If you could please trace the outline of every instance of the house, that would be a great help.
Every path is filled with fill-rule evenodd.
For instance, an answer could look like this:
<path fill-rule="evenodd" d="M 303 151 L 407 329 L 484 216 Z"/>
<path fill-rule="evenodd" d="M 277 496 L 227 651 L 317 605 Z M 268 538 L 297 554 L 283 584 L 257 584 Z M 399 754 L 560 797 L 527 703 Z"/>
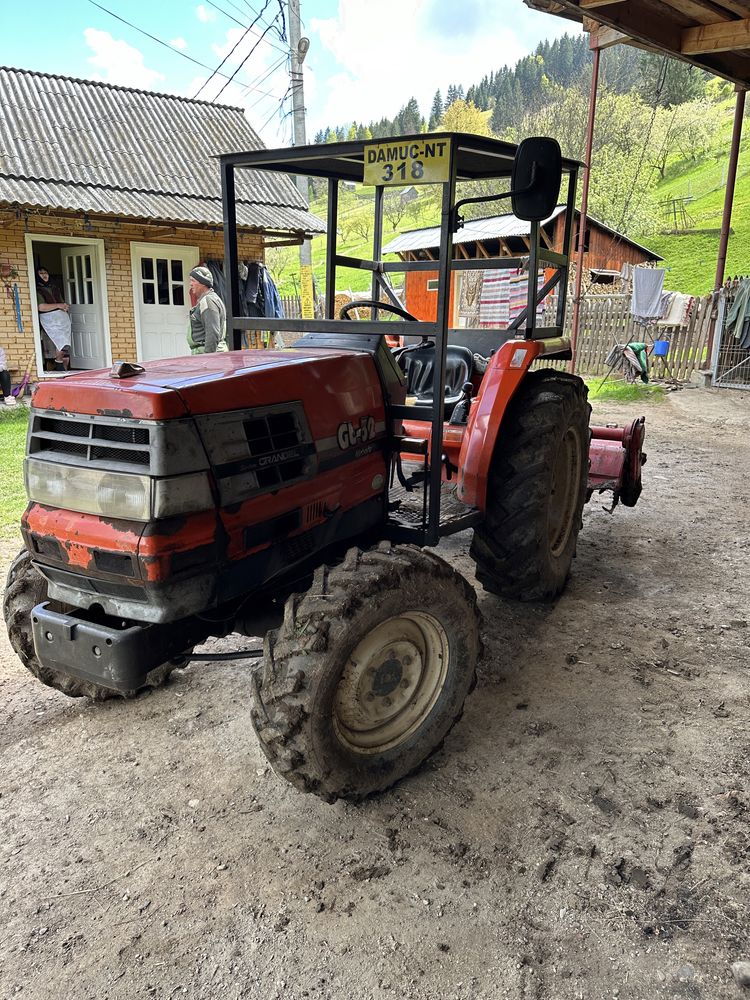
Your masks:
<path fill-rule="evenodd" d="M 455 258 L 472 259 L 525 256 L 529 253 L 530 223 L 519 219 L 513 213 L 468 221 L 453 236 Z M 633 266 L 663 260 L 660 256 L 588 215 L 584 241 L 584 268 L 591 280 L 605 282 L 618 275 L 625 264 Z M 405 278 L 405 308 L 419 319 L 430 320 L 436 318 L 438 279 L 438 270 L 407 272 Z M 402 233 L 383 247 L 383 253 L 397 253 L 403 260 L 422 261 L 439 259 L 440 227 L 432 227 Z M 454 272 L 451 290 L 450 314 L 452 326 L 472 325 L 477 320 L 467 317 L 467 302 L 479 305 L 480 293 L 475 287 L 481 279 L 482 271 Z M 562 253 L 564 240 L 566 205 L 558 205 L 548 219 L 540 224 L 540 239 L 547 248 Z M 579 214 L 576 210 L 574 224 L 573 249 L 577 251 Z M 467 286 L 457 289 L 457 283 Z"/>
<path fill-rule="evenodd" d="M 31 365 L 32 377 L 46 375 L 35 290 L 35 269 L 44 265 L 69 302 L 72 323 L 71 368 L 88 369 L 108 366 L 116 359 L 142 360 L 186 354 L 189 269 L 208 259 L 223 260 L 222 205 L 217 154 L 262 146 L 240 109 L 96 82 L 23 70 L 0 68 L 0 278 L 8 295 L 0 295 L 0 346 L 5 347 L 10 368 L 16 373 Z M 267 245 L 294 242 L 324 231 L 324 224 L 311 214 L 293 182 L 284 175 L 237 173 L 239 250 L 242 260 L 262 260 Z"/>
<path fill-rule="evenodd" d="M 411 203 L 419 198 L 419 193 L 417 189 L 414 185 L 409 185 L 401 190 L 400 195 L 400 200 L 403 205 L 406 205 Z"/>

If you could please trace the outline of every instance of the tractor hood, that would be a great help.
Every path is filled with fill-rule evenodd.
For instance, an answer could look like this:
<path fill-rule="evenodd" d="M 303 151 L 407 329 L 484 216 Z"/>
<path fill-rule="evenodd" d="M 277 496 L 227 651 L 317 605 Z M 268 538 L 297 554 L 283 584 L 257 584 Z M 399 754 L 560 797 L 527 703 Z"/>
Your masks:
<path fill-rule="evenodd" d="M 32 402 L 35 408 L 93 415 L 162 420 L 245 408 L 329 393 L 339 393 L 359 389 L 368 382 L 378 384 L 372 358 L 366 353 L 325 349 L 269 349 L 197 355 L 144 363 L 144 372 L 131 377 L 119 378 L 104 370 L 54 378 L 37 385 Z"/>

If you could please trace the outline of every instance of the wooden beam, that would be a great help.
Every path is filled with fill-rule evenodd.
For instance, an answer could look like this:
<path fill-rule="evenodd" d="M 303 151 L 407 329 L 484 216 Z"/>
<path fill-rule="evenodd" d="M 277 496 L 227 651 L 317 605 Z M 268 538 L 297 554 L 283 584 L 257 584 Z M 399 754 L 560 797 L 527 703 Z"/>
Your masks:
<path fill-rule="evenodd" d="M 291 238 L 287 240 L 280 240 L 272 242 L 264 242 L 263 247 L 266 249 L 288 246 L 299 246 L 305 241 L 300 238 Z"/>
<path fill-rule="evenodd" d="M 750 48 L 750 17 L 742 20 L 725 21 L 683 29 L 681 36 L 681 54 L 686 55 L 696 55 Z"/>
<path fill-rule="evenodd" d="M 750 14 L 750 7 L 748 4 L 747 0 L 720 0 L 721 6 L 738 15 L 739 17 L 744 18 Z"/>
<path fill-rule="evenodd" d="M 592 49 L 597 48 L 601 49 L 610 47 L 616 44 L 632 42 L 631 37 L 624 33 L 601 23 L 591 18 L 585 17 L 583 21 L 583 30 L 589 33 L 589 47 Z"/>
<path fill-rule="evenodd" d="M 579 6 L 582 10 L 586 10 L 602 6 L 611 5 L 623 2 L 623 0 L 579 0 Z"/>
<path fill-rule="evenodd" d="M 720 9 L 717 4 L 700 0 L 662 0 L 663 3 L 682 14 L 702 24 L 710 24 L 728 20 L 732 20 L 731 15 L 725 10 Z"/>

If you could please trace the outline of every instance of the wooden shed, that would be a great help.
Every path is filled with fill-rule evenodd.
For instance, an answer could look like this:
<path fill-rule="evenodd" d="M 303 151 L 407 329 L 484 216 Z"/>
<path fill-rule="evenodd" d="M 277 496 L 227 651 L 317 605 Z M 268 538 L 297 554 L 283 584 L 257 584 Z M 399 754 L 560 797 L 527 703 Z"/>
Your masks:
<path fill-rule="evenodd" d="M 509 214 L 467 221 L 454 236 L 454 258 L 472 259 L 522 256 L 529 253 L 530 223 Z M 584 266 L 586 271 L 594 273 L 594 281 L 601 277 L 610 279 L 619 274 L 626 263 L 632 266 L 661 261 L 661 256 L 589 216 L 587 222 L 584 244 Z M 419 319 L 430 320 L 436 317 L 438 273 L 430 271 L 407 272 L 405 282 L 405 308 Z M 383 247 L 383 253 L 396 253 L 404 260 L 422 261 L 438 259 L 440 234 L 439 226 L 404 232 Z M 540 239 L 548 249 L 563 253 L 566 207 L 560 204 L 540 226 Z M 476 285 L 480 271 L 454 273 L 451 289 L 450 317 L 452 326 L 468 325 L 465 313 L 466 288 L 457 295 L 456 280 Z M 579 214 L 577 210 L 573 231 L 577 234 Z"/>

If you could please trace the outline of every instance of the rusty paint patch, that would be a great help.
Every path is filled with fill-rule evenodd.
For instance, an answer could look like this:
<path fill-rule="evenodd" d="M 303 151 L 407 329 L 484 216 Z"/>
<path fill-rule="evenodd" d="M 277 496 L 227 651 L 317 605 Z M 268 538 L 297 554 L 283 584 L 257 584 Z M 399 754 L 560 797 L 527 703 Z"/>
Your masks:
<path fill-rule="evenodd" d="M 93 552 L 90 546 L 84 545 L 68 540 L 61 541 L 62 546 L 67 553 L 67 560 L 69 565 L 82 569 L 89 569 L 93 563 Z"/>

